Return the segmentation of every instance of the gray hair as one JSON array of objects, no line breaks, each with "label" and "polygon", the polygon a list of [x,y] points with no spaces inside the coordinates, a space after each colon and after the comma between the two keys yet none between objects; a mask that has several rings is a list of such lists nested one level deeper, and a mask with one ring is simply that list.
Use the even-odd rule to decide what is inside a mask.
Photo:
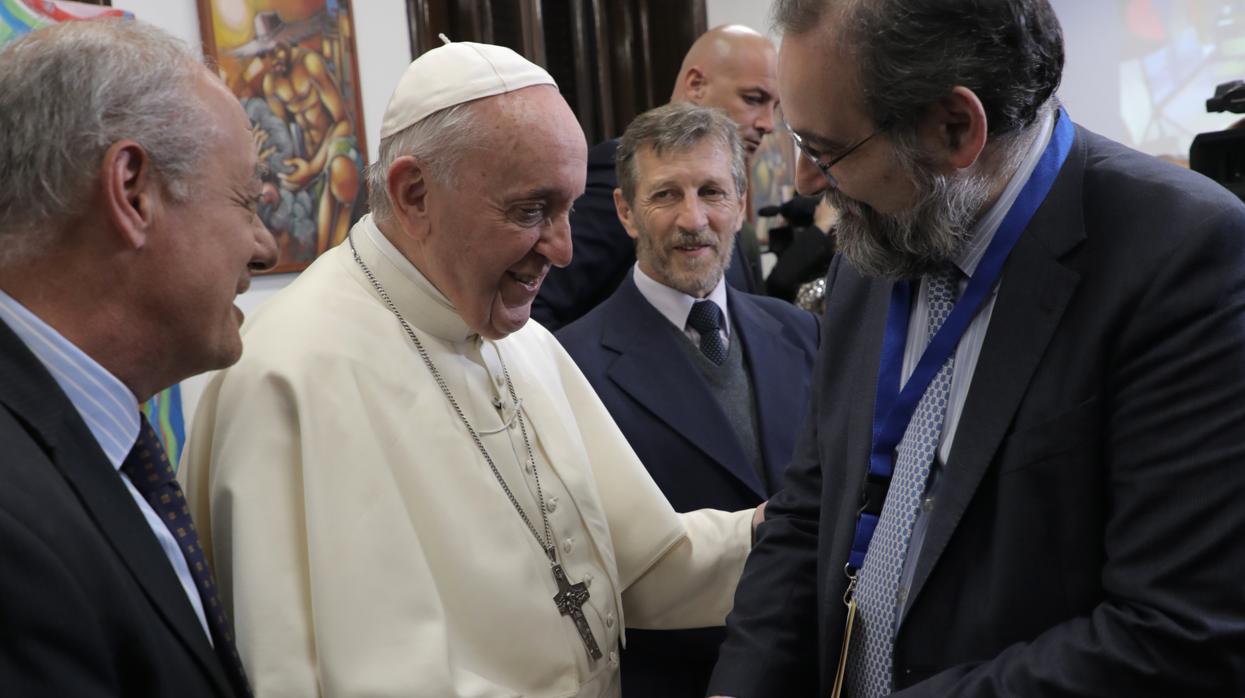
[{"label": "gray hair", "polygon": [[57,241],[47,230],[49,221],[67,221],[85,212],[89,188],[105,152],[115,142],[131,138],[145,150],[166,192],[177,201],[192,196],[189,181],[209,148],[215,128],[210,115],[195,92],[195,82],[203,72],[202,62],[186,43],[151,25],[130,20],[69,21],[33,32],[0,49],[0,177],[0,268],[35,259]]},{"label": "gray hair", "polygon": [[912,132],[929,107],[959,84],[971,89],[983,103],[991,139],[1016,134],[1032,127],[1060,84],[1064,60],[1062,30],[1048,0],[942,0],[775,0],[773,11],[774,24],[783,34],[804,35],[821,28],[832,18],[836,36],[855,58],[866,107],[876,126],[890,128],[893,134]]},{"label": "gray hair", "polygon": [[476,143],[479,120],[473,101],[441,109],[381,141],[377,160],[367,170],[370,209],[375,219],[383,221],[390,219],[393,214],[387,184],[389,170],[399,157],[414,156],[420,159],[429,178],[442,185],[454,185],[457,179],[457,167],[465,153]]},{"label": "gray hair", "polygon": [[707,140],[715,141],[727,149],[731,157],[731,173],[736,186],[736,194],[742,197],[748,186],[745,154],[736,123],[723,111],[686,102],[676,102],[644,112],[633,120],[622,137],[615,155],[617,178],[625,200],[633,204],[639,177],[636,155],[642,149],[649,146],[658,157],[667,152],[684,152]]}]

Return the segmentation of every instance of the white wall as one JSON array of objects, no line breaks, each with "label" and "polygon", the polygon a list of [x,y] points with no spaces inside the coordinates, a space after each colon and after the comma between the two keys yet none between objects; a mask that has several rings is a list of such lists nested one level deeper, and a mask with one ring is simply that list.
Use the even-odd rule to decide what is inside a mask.
[{"label": "white wall", "polygon": [[725,24],[742,24],[763,33],[770,33],[770,22],[769,15],[771,3],[766,0],[706,0],[707,24],[710,28]]},{"label": "white wall", "polygon": [[[357,0],[354,5],[364,127],[367,142],[369,162],[375,159],[379,142],[380,121],[389,96],[411,59],[404,0]],[[133,12],[137,18],[156,25],[196,46],[202,45],[196,0],[113,0],[112,6]],[[293,273],[256,277],[248,292],[239,297],[237,305],[248,314],[294,279]],[[183,407],[188,428],[207,377],[199,376],[183,383]]]}]

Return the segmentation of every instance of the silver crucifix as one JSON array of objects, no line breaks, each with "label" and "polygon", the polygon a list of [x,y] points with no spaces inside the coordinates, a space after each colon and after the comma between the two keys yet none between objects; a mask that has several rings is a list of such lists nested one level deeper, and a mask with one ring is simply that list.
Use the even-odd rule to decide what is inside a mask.
[{"label": "silver crucifix", "polygon": [[571,616],[590,657],[594,661],[602,658],[602,654],[581,607],[589,600],[590,596],[586,584],[582,582],[571,584],[560,564],[552,563],[552,571],[559,588],[557,595],[553,599],[561,614]]}]

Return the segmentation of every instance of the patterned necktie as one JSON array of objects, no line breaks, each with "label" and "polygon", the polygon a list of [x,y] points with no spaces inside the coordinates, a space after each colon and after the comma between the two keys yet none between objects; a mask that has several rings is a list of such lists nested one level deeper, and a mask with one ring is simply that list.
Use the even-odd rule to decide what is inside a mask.
[{"label": "patterned necktie", "polygon": [[150,505],[174,537],[185,559],[200,596],[215,650],[237,695],[247,697],[251,695],[242,664],[236,650],[231,630],[218,597],[212,575],[203,552],[183,493],[175,478],[174,470],[154,430],[144,415],[140,415],[141,426],[138,440],[122,465],[121,470]]},{"label": "patterned necktie", "polygon": [[[848,695],[854,698],[874,698],[892,693],[893,651],[900,607],[905,599],[900,599],[899,585],[914,525],[940,439],[948,400],[954,361],[952,353],[927,387],[897,448],[894,471],[882,512],[859,575],[855,595],[859,616],[854,627],[846,678]],[[932,338],[945,321],[955,303],[960,272],[950,267],[928,276],[928,337]]]},{"label": "patterned necktie", "polygon": [[716,365],[722,365],[727,355],[727,349],[720,333],[721,321],[721,310],[717,304],[710,300],[701,300],[694,303],[688,317],[687,324],[699,333],[699,347],[702,353]]}]

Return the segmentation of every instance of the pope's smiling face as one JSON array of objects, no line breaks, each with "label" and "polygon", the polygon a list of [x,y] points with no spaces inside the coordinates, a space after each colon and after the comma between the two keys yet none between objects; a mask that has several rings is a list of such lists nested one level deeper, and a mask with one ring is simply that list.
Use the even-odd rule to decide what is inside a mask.
[{"label": "pope's smiling face", "polygon": [[421,271],[447,296],[467,325],[486,339],[499,339],[519,329],[529,320],[531,305],[550,266],[566,266],[571,260],[569,213],[572,203],[584,191],[587,163],[587,148],[584,135],[568,105],[555,88],[541,85],[481,100],[478,104],[480,131],[476,146],[461,155],[453,183],[429,182],[427,203],[429,228]]}]

